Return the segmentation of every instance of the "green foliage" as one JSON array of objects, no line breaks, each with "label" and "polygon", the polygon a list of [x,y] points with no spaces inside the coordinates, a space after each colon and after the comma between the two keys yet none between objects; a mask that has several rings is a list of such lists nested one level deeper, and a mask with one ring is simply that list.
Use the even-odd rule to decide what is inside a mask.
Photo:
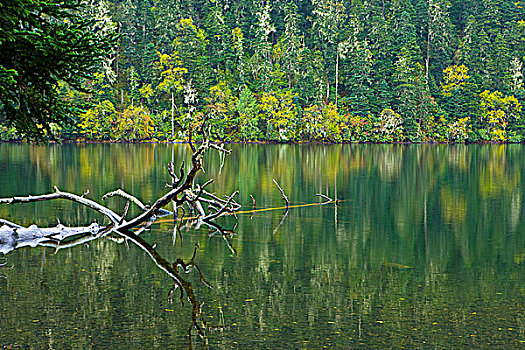
[{"label": "green foliage", "polygon": [[234,126],[234,113],[238,103],[237,98],[233,95],[232,90],[228,87],[224,81],[220,81],[217,85],[211,87],[210,90],[209,97],[205,98],[206,102],[207,102],[206,111],[210,120],[211,131],[214,138],[221,140],[228,140]]},{"label": "green foliage", "polygon": [[243,141],[253,141],[258,140],[262,137],[260,131],[257,125],[258,119],[257,119],[259,108],[257,101],[248,87],[246,85],[241,92],[237,103],[236,110],[238,117],[236,121],[239,126],[238,138]]},{"label": "green foliage", "polygon": [[86,92],[85,79],[91,78],[100,67],[102,61],[110,52],[117,36],[111,32],[106,32],[96,21],[83,15],[84,3],[80,0],[15,0],[1,3],[0,11],[0,116],[7,124],[15,127],[19,133],[23,134],[28,138],[42,140],[46,134],[53,135],[49,126],[53,123],[70,123],[74,121],[71,117],[78,114],[83,104],[81,100],[66,102],[61,99],[58,91],[59,83],[63,82],[74,89]]},{"label": "green foliage", "polygon": [[18,135],[15,128],[14,127],[0,126],[0,141],[16,141],[21,139],[21,136]]},{"label": "green foliage", "polygon": [[[83,8],[81,0],[16,0],[0,6],[0,97],[0,126],[15,126],[18,136],[28,128],[41,137],[135,140],[150,137],[159,140],[185,140],[188,128],[194,128],[205,119],[212,125],[212,137],[222,141],[325,142],[466,142],[489,141],[521,142],[524,135],[521,107],[524,97],[525,23],[522,18],[523,4],[505,0],[482,4],[442,0],[339,2],[320,0],[301,2],[234,2],[186,0],[182,2],[130,0],[108,3],[104,0],[89,0],[89,6]],[[141,134],[128,125],[130,120],[153,126],[153,130]],[[108,56],[110,44],[116,30],[121,34],[117,48]],[[27,21],[28,27],[20,27],[19,17]],[[76,129],[63,124],[67,120],[73,121]],[[15,52],[23,59],[12,59]],[[78,93],[89,88],[90,94]],[[28,84],[32,79],[41,85]],[[81,111],[82,104],[91,105]],[[146,114],[151,122],[143,121]]]},{"label": "green foliage", "polygon": [[83,134],[86,138],[94,140],[102,140],[110,138],[113,135],[112,128],[113,123],[116,117],[116,111],[114,105],[108,99],[100,102],[97,106],[88,110],[80,115],[80,120],[79,127],[83,132]]}]

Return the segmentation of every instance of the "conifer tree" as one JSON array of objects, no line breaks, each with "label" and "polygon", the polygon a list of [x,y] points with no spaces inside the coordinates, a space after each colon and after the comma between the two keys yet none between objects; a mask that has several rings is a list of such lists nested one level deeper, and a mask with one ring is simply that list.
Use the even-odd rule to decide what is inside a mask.
[{"label": "conifer tree", "polygon": [[81,110],[81,100],[66,102],[59,95],[60,84],[79,91],[88,91],[89,87],[83,83],[102,68],[102,62],[110,54],[117,36],[96,20],[83,15],[86,11],[82,0],[63,1],[59,0],[52,1],[38,0],[16,0],[0,3],[0,122],[5,121],[27,137],[40,140],[47,134],[52,136],[50,126],[53,122],[70,124],[76,121],[75,117]]}]

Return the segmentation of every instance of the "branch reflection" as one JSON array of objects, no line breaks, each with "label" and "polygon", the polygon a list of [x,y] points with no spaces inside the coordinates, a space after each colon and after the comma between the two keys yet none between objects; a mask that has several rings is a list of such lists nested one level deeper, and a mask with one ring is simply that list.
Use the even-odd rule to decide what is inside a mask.
[{"label": "branch reflection", "polygon": [[[51,228],[38,228],[35,224],[25,228],[15,225],[8,225],[5,220],[0,228],[0,249],[3,254],[0,266],[7,265],[7,254],[24,247],[46,247],[53,248],[55,253],[61,250],[81,245],[86,245],[90,242],[103,238],[107,238],[114,242],[119,244],[131,241],[148,255],[157,267],[170,277],[174,284],[168,293],[168,302],[173,304],[173,295],[179,290],[179,302],[184,306],[185,298],[191,303],[191,320],[187,330],[187,335],[190,349],[193,348],[194,330],[202,343],[202,347],[206,348],[208,344],[206,333],[208,329],[213,329],[208,326],[203,316],[202,305],[195,293],[192,283],[182,275],[193,272],[197,273],[201,282],[209,288],[213,288],[206,280],[196,261],[197,253],[199,246],[196,242],[192,257],[187,261],[178,257],[174,262],[170,262],[160,255],[154,246],[139,236],[146,228],[144,227],[134,232],[130,230],[114,230],[112,226],[100,228],[95,223],[86,227],[67,228],[61,225]],[[236,253],[229,240],[234,234],[234,230],[226,230],[216,223],[207,221],[202,222],[210,228],[210,236],[220,234],[227,243],[230,250]],[[187,222],[182,228],[196,227],[194,222]],[[7,279],[7,277],[0,274],[0,278]]]}]

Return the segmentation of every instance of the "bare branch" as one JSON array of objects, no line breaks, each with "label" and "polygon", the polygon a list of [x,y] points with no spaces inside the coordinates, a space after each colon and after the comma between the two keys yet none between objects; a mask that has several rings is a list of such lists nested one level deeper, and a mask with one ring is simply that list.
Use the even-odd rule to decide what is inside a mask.
[{"label": "bare branch", "polygon": [[117,196],[124,198],[138,206],[141,210],[146,211],[147,209],[145,205],[138,199],[135,196],[131,195],[120,189],[117,189],[117,190],[107,193],[102,197],[102,200],[106,201],[105,200],[110,197]]},{"label": "bare branch", "polygon": [[231,208],[229,208],[229,205],[233,198],[237,195],[239,191],[235,191],[227,200],[225,204],[224,203],[218,211],[212,214],[210,214],[203,218],[204,221],[207,221],[212,220],[218,217],[227,211],[231,211]]},{"label": "bare branch", "polygon": [[283,190],[279,185],[275,179],[273,179],[273,181],[278,188],[281,193],[282,196],[285,201],[286,204],[286,208],[290,207],[289,206],[289,201]]},{"label": "bare branch", "polygon": [[321,197],[325,199],[329,202],[332,202],[333,200],[333,199],[325,195],[321,194],[317,194],[315,195]]},{"label": "bare branch", "polygon": [[229,154],[232,152],[230,151],[232,150],[223,148],[222,144],[220,145],[212,143],[211,145],[210,143],[210,148],[212,148],[224,153]]},{"label": "bare branch", "polygon": [[130,201],[127,201],[122,215],[121,222],[120,220],[119,224],[120,226],[123,222],[125,217],[126,216],[129,209],[130,203]]},{"label": "bare branch", "polygon": [[197,211],[201,217],[204,217],[206,214],[200,202],[200,201],[197,200],[193,203],[195,203],[195,207]]},{"label": "bare branch", "polygon": [[[228,201],[225,199],[223,199],[218,197],[214,194],[208,192],[204,190],[203,193],[205,195],[211,198],[218,203],[215,203],[216,204],[224,204]],[[232,199],[230,202],[230,204],[233,208],[233,210],[237,210],[242,207],[241,206],[241,205],[236,202],[236,201]],[[209,203],[214,203],[214,202],[213,201],[209,201]]]},{"label": "bare branch", "polygon": [[175,174],[174,171],[174,164],[173,162],[169,162],[168,165],[168,171],[169,175],[172,177],[172,182],[171,186],[172,188],[175,187],[175,183],[178,182],[179,179],[178,178]]},{"label": "bare branch", "polygon": [[181,193],[181,188],[173,189],[163,196],[158,199],[149,209],[128,222],[118,227],[119,230],[122,229],[124,230],[133,228],[147,221],[156,215],[156,213],[162,209],[166,205],[179,194]]},{"label": "bare branch", "polygon": [[174,188],[179,186],[183,180],[185,175],[185,169],[184,171],[185,163],[186,162],[182,161],[181,164],[179,171],[179,175],[180,173],[178,180],[173,184]]},{"label": "bare branch", "polygon": [[188,143],[193,153],[197,152],[196,151],[195,145],[194,145],[192,137],[193,136],[193,132],[191,124],[190,124],[188,128],[189,129],[188,136]]},{"label": "bare branch", "polygon": [[65,199],[73,201],[88,207],[92,209],[97,211],[107,217],[113,224],[117,225],[121,221],[121,217],[109,209],[89,199],[70,193],[61,191],[55,186],[54,188],[55,192],[50,194],[46,194],[33,196],[23,197],[0,198],[0,204],[5,203],[5,204],[28,203],[51,200],[56,199]]},{"label": "bare branch", "polygon": [[3,219],[0,218],[0,224],[7,225],[8,227],[15,228],[22,228],[22,226],[18,225],[7,220]]}]

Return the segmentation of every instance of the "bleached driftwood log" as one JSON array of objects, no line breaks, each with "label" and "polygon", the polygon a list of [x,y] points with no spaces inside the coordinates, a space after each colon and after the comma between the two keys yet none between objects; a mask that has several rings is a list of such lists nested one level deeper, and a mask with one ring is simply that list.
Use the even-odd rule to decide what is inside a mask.
[{"label": "bleached driftwood log", "polygon": [[[203,135],[203,142],[197,147],[191,138],[188,146],[192,149],[191,167],[187,173],[183,162],[177,175],[171,162],[168,166],[168,171],[172,179],[169,192],[154,201],[152,205],[146,205],[137,198],[121,189],[117,189],[102,196],[102,200],[117,196],[127,199],[127,203],[122,213],[117,213],[106,206],[86,197],[89,191],[81,195],[60,191],[56,186],[53,193],[5,198],[0,198],[0,205],[11,205],[61,199],[72,201],[100,213],[108,220],[104,223],[94,222],[86,227],[68,227],[59,223],[54,227],[39,227],[35,225],[25,227],[5,219],[0,219],[0,253],[6,254],[18,248],[40,246],[51,247],[57,250],[78,245],[105,236],[119,236],[134,243],[148,253],[157,266],[172,278],[174,285],[169,295],[169,300],[176,289],[180,289],[180,301],[183,302],[185,294],[192,305],[192,322],[188,332],[191,342],[191,333],[194,328],[201,337],[205,338],[206,323],[202,317],[201,306],[194,293],[191,284],[180,275],[196,269],[202,282],[209,286],[195,262],[196,247],[193,256],[188,263],[179,258],[172,264],[162,258],[149,243],[142,239],[139,234],[153,223],[157,217],[173,214],[176,220],[179,215],[163,208],[172,201],[176,210],[191,211],[197,215],[190,220],[180,221],[176,226],[183,226],[193,225],[197,227],[204,224],[222,233],[228,243],[229,248],[234,250],[226,237],[226,233],[213,221],[221,216],[239,210],[240,206],[234,199],[238,191],[222,199],[205,189],[213,180],[201,185],[195,183],[195,177],[203,168],[203,156],[209,148],[214,148],[221,152],[228,152],[220,146],[212,144],[208,139],[204,130],[206,123],[204,122],[201,131]],[[137,205],[142,212],[129,220],[125,219],[130,203]]]},{"label": "bleached driftwood log", "polygon": [[[176,209],[186,210],[185,208],[196,214],[191,222],[199,226],[203,223],[210,223],[218,217],[238,210],[240,206],[234,199],[238,192],[238,190],[224,200],[204,189],[212,182],[212,179],[201,185],[195,183],[195,177],[203,168],[203,156],[209,148],[214,148],[221,152],[229,152],[223,148],[210,142],[204,131],[205,122],[201,130],[203,134],[203,142],[197,147],[190,137],[189,147],[192,149],[191,168],[186,174],[183,161],[177,175],[171,162],[168,166],[168,170],[173,182],[168,186],[172,189],[156,200],[149,206],[145,205],[137,198],[121,189],[114,190],[103,196],[103,200],[116,196],[119,196],[129,201],[122,213],[116,213],[106,206],[86,197],[89,192],[79,195],[61,191],[56,186],[53,193],[5,198],[0,198],[0,204],[11,205],[61,199],[75,202],[98,212],[108,219],[109,223],[104,225],[95,222],[88,227],[68,227],[60,225],[50,228],[42,228],[32,225],[26,228],[5,219],[0,219],[0,252],[7,253],[15,249],[26,246],[35,246],[50,242],[61,242],[80,235],[90,235],[95,236],[100,232],[106,233],[111,231],[123,233],[139,227],[147,228],[154,222],[157,217],[173,214],[178,218],[178,214],[165,209],[166,205],[173,202]],[[127,221],[125,217],[130,203],[137,205],[143,212]]]}]

